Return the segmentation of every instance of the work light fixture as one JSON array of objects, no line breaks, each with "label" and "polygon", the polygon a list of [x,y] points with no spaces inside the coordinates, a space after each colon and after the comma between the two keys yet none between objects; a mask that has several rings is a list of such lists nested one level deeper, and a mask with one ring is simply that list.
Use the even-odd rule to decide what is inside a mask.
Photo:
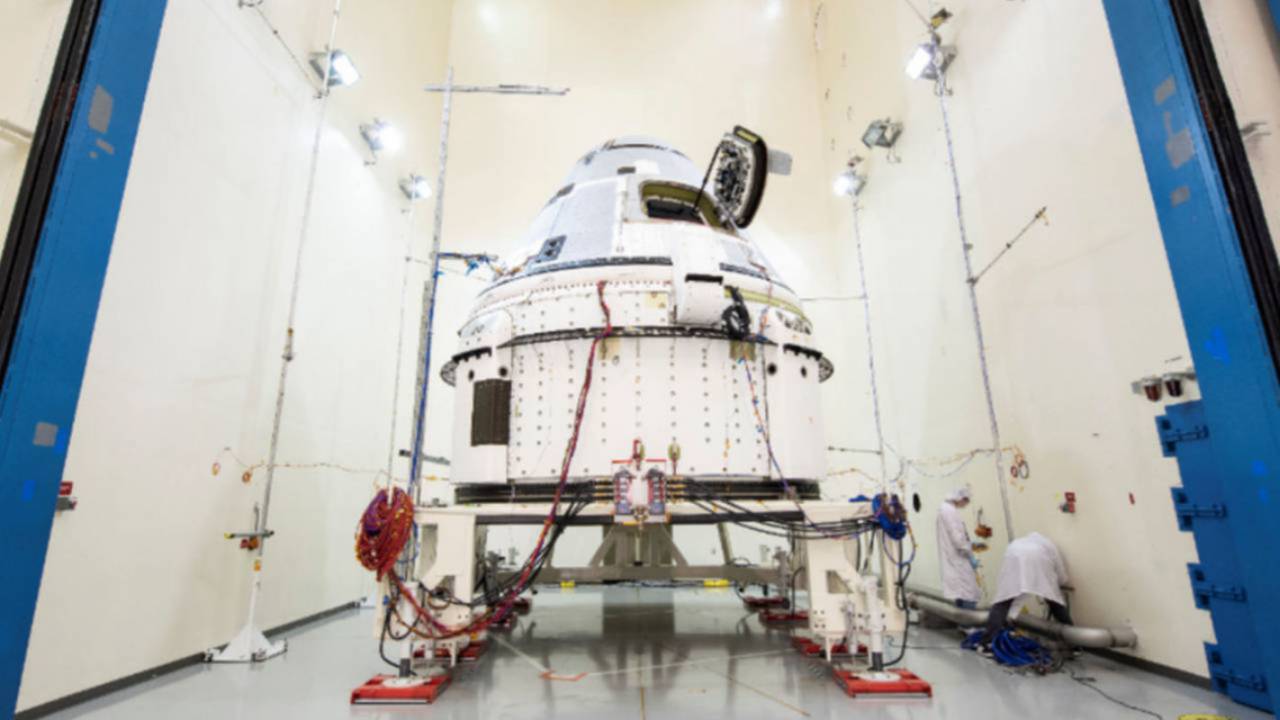
[{"label": "work light fixture", "polygon": [[324,52],[313,53],[310,58],[310,65],[322,81],[325,79],[327,70],[328,78],[327,87],[352,85],[360,79],[360,74],[349,56],[340,49],[334,49],[329,53],[327,59]]},{"label": "work light fixture", "polygon": [[937,80],[940,74],[944,73],[956,55],[956,48],[952,46],[941,45],[938,37],[933,35],[930,42],[919,44],[915,49],[906,67],[907,75],[914,79]]},{"label": "work light fixture", "polygon": [[833,183],[833,191],[836,196],[855,197],[864,189],[867,181],[865,176],[858,173],[857,166],[861,161],[860,157],[855,156],[849,162],[846,168],[837,175]]},{"label": "work light fixture", "polygon": [[881,147],[886,149],[888,161],[895,163],[900,160],[892,150],[902,131],[902,123],[894,122],[888,118],[873,120],[867,128],[862,137],[863,144],[870,150]]},{"label": "work light fixture", "polygon": [[425,177],[417,174],[412,174],[400,180],[399,187],[408,200],[415,201],[428,197],[431,193],[431,189]]},{"label": "work light fixture", "polygon": [[393,153],[398,152],[403,146],[404,138],[401,132],[389,122],[375,118],[371,123],[361,124],[359,128],[361,136],[369,147],[375,161],[379,152]]},{"label": "work light fixture", "polygon": [[877,147],[890,148],[895,144],[902,130],[902,124],[886,118],[872,121],[867,128],[862,137],[863,144],[869,149],[873,149]]}]

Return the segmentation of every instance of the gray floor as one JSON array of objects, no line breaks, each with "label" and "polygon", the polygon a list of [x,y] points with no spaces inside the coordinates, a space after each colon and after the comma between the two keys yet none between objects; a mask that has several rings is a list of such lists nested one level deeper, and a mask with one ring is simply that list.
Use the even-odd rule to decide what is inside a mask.
[{"label": "gray floor", "polygon": [[[462,669],[439,703],[428,707],[350,707],[349,690],[384,669],[377,660],[369,611],[351,611],[292,633],[287,655],[258,666],[200,666],[181,671],[55,715],[59,718],[360,718],[633,718],[770,718],[811,717],[991,719],[1144,717],[1117,705],[1072,679],[1070,673],[1095,678],[1095,688],[1171,720],[1185,713],[1218,713],[1242,720],[1267,717],[1213,693],[1090,656],[1046,678],[1016,675],[959,648],[956,635],[926,630],[912,634],[905,666],[934,684],[933,700],[853,700],[836,688],[826,665],[801,657],[790,648],[786,630],[765,629],[742,608],[731,590],[614,587],[607,589],[544,590],[535,599],[534,610],[479,663]],[[548,668],[563,676],[587,674],[577,681],[549,681],[539,677]]]}]

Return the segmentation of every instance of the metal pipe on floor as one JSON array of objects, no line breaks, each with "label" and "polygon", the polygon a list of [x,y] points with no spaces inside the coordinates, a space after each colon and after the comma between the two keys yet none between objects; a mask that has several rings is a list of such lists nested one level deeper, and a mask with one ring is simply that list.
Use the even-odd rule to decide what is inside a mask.
[{"label": "metal pipe on floor", "polygon": [[1077,647],[1100,648],[1134,647],[1138,644],[1136,632],[1129,626],[1109,627],[1093,627],[1063,624],[1058,622],[1028,615],[1020,615],[1013,620],[1018,626],[1049,637],[1057,638]]},{"label": "metal pipe on floor", "polygon": [[34,132],[25,128],[0,117],[0,138],[17,145],[29,146],[33,140]]},{"label": "metal pipe on floor", "polygon": [[[1109,628],[1066,625],[1054,621],[1026,615],[1011,618],[1011,622],[1018,627],[1044,636],[1062,640],[1074,646],[1090,648],[1116,648],[1136,646],[1138,639],[1135,630],[1126,626]],[[986,623],[988,613],[987,609],[969,609],[956,607],[953,603],[918,591],[911,591],[908,596],[908,601],[912,607],[939,616],[963,626],[980,626]]]}]

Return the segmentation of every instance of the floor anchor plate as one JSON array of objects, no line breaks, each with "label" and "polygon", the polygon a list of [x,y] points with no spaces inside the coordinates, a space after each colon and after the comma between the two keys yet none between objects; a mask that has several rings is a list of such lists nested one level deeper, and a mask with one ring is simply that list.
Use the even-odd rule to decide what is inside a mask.
[{"label": "floor anchor plate", "polygon": [[851,697],[875,695],[881,696],[888,695],[912,697],[932,697],[932,688],[930,684],[907,670],[891,670],[880,673],[854,672],[837,668],[832,671],[836,682]]},{"label": "floor anchor plate", "polygon": [[446,673],[427,677],[418,677],[402,678],[386,675],[378,675],[351,692],[351,704],[427,704],[435,702],[451,681],[451,675]]}]

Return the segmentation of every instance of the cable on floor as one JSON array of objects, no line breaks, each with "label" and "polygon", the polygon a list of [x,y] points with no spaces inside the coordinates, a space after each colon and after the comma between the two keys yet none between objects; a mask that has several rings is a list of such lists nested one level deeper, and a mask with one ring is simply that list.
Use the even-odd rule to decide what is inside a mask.
[{"label": "cable on floor", "polygon": [[1072,680],[1077,683],[1092,690],[1114,704],[1137,713],[1143,714],[1155,718],[1158,720],[1163,720],[1163,715],[1152,710],[1135,705],[1121,700],[1109,694],[1095,685],[1096,679],[1092,677],[1076,674],[1073,670],[1068,674]]}]

